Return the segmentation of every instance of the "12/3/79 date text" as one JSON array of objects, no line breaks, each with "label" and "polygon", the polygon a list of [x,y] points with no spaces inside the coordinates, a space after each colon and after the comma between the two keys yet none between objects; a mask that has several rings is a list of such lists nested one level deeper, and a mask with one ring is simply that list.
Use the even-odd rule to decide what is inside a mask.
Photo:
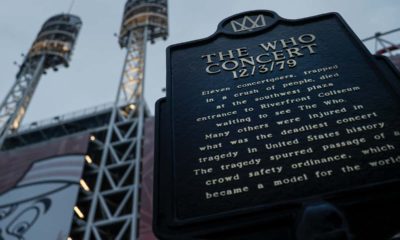
[{"label": "12/3/79 date text", "polygon": [[237,79],[244,78],[251,76],[253,76],[257,73],[261,74],[265,74],[269,72],[273,72],[275,70],[283,71],[286,68],[294,68],[297,64],[296,60],[292,59],[288,59],[290,60],[282,61],[274,61],[269,63],[251,67],[252,68],[243,68],[239,70],[236,70],[232,71],[233,79]]}]

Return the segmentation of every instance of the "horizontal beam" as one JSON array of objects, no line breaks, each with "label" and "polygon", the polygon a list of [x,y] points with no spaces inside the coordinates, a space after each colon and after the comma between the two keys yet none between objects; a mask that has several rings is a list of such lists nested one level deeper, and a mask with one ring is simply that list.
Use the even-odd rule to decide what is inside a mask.
[{"label": "horizontal beam", "polygon": [[394,29],[383,33],[378,32],[373,36],[366,38],[362,40],[364,42],[372,40],[377,38],[383,36],[400,31],[400,28],[396,28],[398,29]]}]

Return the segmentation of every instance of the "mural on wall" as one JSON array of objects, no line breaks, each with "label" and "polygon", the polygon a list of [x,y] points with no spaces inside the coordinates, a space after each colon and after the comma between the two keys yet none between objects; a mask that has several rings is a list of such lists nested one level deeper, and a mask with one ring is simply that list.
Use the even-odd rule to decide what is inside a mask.
[{"label": "mural on wall", "polygon": [[6,152],[0,153],[0,240],[49,239],[67,239],[72,220],[74,208],[79,189],[79,185],[84,164],[84,156],[87,150],[88,140],[88,135],[80,135],[47,142]]},{"label": "mural on wall", "polygon": [[154,126],[155,122],[154,117],[150,118],[147,118],[145,122],[144,137],[143,149],[142,168],[142,180],[140,212],[139,233],[139,240],[155,240],[157,239],[154,235],[152,228],[153,201],[153,177],[154,155]]}]

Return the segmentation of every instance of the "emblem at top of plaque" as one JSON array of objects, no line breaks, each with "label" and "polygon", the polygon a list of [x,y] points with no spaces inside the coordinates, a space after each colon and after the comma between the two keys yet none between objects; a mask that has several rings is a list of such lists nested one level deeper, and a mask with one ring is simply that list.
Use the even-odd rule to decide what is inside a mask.
[{"label": "emblem at top of plaque", "polygon": [[252,11],[250,12],[246,12],[236,15],[226,19],[221,23],[220,27],[223,32],[230,34],[244,34],[254,32],[265,29],[272,26],[279,18],[277,14],[271,11]]},{"label": "emblem at top of plaque", "polygon": [[231,23],[234,32],[248,31],[252,31],[254,29],[266,26],[266,24],[264,16],[261,14],[252,19],[252,17],[250,16],[244,16],[244,18],[240,20],[242,20],[243,21],[232,20]]}]

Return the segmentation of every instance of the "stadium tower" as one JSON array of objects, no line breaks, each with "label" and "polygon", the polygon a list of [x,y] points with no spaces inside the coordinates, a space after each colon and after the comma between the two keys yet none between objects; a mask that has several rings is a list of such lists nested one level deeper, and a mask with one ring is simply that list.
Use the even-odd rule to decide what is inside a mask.
[{"label": "stadium tower", "polygon": [[96,157],[100,159],[99,166],[95,179],[95,184],[90,201],[88,214],[84,228],[84,239],[136,239],[138,232],[140,176],[144,119],[147,115],[145,102],[143,97],[145,68],[146,46],[148,41],[153,42],[160,38],[164,39],[168,36],[167,0],[128,0],[125,6],[119,37],[119,43],[121,47],[126,49],[126,56],[115,102],[114,102],[106,132],[94,133],[92,139],[103,139],[98,145],[100,151]]},{"label": "stadium tower", "polygon": [[86,109],[45,120],[31,123],[9,133],[5,139],[2,150],[8,150],[83,132],[90,133],[90,143],[81,182],[81,187],[74,211],[74,215],[69,239],[77,240],[108,239],[137,239],[140,219],[139,208],[140,204],[139,189],[140,191],[142,145],[144,126],[144,119],[150,115],[143,97],[146,48],[148,42],[154,42],[159,39],[166,39],[168,35],[168,25],[167,0],[128,0],[125,6],[119,37],[119,45],[126,50],[126,56],[115,101],[110,104],[106,104],[92,108]]},{"label": "stadium tower", "polygon": [[23,119],[36,88],[42,75],[45,74],[47,69],[51,68],[57,71],[59,66],[63,66],[68,67],[73,49],[82,24],[80,18],[76,16],[68,14],[61,14],[52,17],[45,22],[31,47],[22,64],[19,71],[16,76],[16,80],[11,89],[6,96],[0,106],[0,147],[8,134],[16,131],[19,127]]}]

